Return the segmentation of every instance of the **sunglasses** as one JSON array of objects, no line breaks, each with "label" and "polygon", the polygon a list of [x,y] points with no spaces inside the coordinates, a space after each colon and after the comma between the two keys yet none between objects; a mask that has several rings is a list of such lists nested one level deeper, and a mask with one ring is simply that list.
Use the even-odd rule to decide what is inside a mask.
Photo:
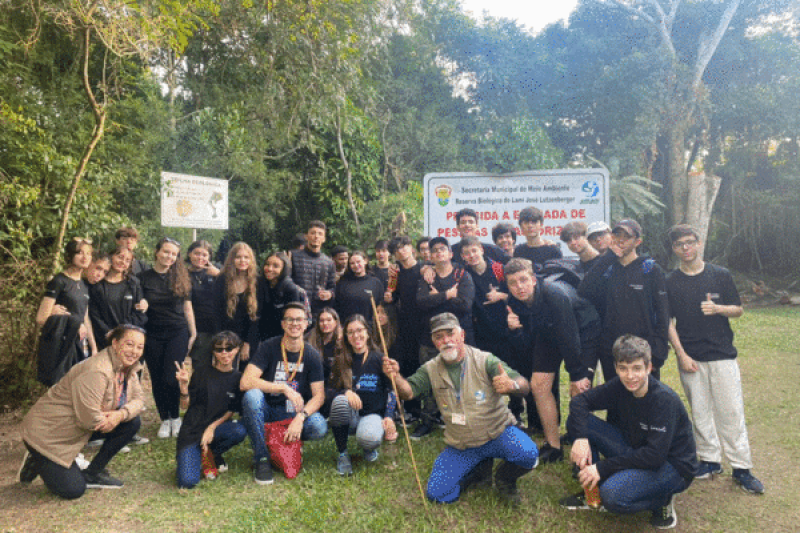
[{"label": "sunglasses", "polygon": [[176,240],[169,237],[165,237],[162,239],[162,243],[169,243],[174,245],[180,248],[182,246],[180,242]]},{"label": "sunglasses", "polygon": [[79,243],[83,243],[91,245],[94,243],[91,239],[82,237],[73,237],[73,239],[72,240]]},{"label": "sunglasses", "polygon": [[238,346],[231,345],[228,345],[224,346],[215,346],[212,351],[216,353],[231,352],[239,348]]}]

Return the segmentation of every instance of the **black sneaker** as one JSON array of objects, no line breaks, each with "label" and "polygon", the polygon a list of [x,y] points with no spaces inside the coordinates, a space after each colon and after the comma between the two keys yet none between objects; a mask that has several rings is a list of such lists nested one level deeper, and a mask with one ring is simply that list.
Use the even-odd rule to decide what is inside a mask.
[{"label": "black sneaker", "polygon": [[487,458],[482,461],[465,476],[460,483],[461,489],[461,494],[472,488],[492,488],[492,477],[494,460],[491,458]]},{"label": "black sneaker", "polygon": [[521,498],[518,491],[517,484],[518,478],[532,470],[525,468],[504,460],[497,469],[495,473],[495,486],[501,496],[513,507],[518,507],[521,503]]},{"label": "black sneaker", "polygon": [[85,470],[83,472],[87,488],[106,489],[119,489],[123,487],[124,483],[120,480],[111,476],[106,470],[93,474]]},{"label": "black sneaker", "polygon": [[270,461],[268,458],[264,457],[259,460],[254,469],[254,478],[256,483],[260,485],[269,485],[273,483],[273,476]]},{"label": "black sneaker", "polygon": [[436,414],[433,420],[433,421],[435,425],[442,429],[443,429],[447,426],[446,425],[440,414]]},{"label": "black sneaker", "polygon": [[712,478],[712,475],[718,475],[723,473],[723,469],[720,463],[701,461],[697,474],[695,475],[695,479],[708,479]]},{"label": "black sneaker", "polygon": [[38,477],[38,471],[36,463],[36,458],[26,449],[18,474],[18,479],[20,483],[30,483]]},{"label": "black sneaker", "polygon": [[561,448],[554,448],[548,443],[544,443],[539,449],[539,460],[540,464],[546,464],[560,462],[563,460],[563,452]]},{"label": "black sneaker", "polygon": [[761,482],[751,474],[749,470],[741,469],[735,469],[732,476],[735,483],[741,486],[742,489],[750,493],[757,494],[763,494],[765,489]]},{"label": "black sneaker", "polygon": [[420,440],[424,437],[431,433],[434,429],[430,425],[425,422],[419,422],[414,430],[410,436],[411,440]]},{"label": "black sneaker", "polygon": [[652,511],[652,516],[650,522],[650,524],[658,529],[671,529],[675,527],[677,523],[677,517],[674,508],[674,495],[671,495],[667,505],[656,510]]},{"label": "black sneaker", "polygon": [[586,501],[585,493],[582,491],[580,492],[563,498],[559,501],[559,505],[564,508],[570,510],[592,510],[592,506],[591,508]]}]

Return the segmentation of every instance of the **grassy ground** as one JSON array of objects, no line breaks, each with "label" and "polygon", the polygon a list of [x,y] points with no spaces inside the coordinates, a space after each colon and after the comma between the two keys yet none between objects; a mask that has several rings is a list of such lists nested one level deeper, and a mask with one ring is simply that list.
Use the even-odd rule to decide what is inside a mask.
[{"label": "grassy ground", "polygon": [[[154,442],[113,459],[109,470],[125,479],[126,487],[118,491],[90,491],[77,502],[64,502],[51,495],[38,480],[28,488],[15,483],[15,475],[23,451],[13,420],[0,429],[0,531],[289,531],[520,531],[543,532],[651,531],[647,513],[623,517],[606,513],[570,512],[558,508],[558,498],[580,489],[571,478],[567,464],[542,466],[519,481],[524,504],[518,512],[507,507],[491,490],[473,490],[454,506],[423,506],[404,443],[384,446],[378,463],[365,465],[353,447],[355,476],[342,480],[334,471],[335,454],[332,437],[305,446],[305,468],[296,480],[288,481],[276,472],[276,484],[264,488],[253,483],[250,468],[251,450],[245,442],[227,455],[230,470],[214,482],[203,482],[194,491],[176,490],[174,479],[174,440],[160,441],[154,437],[157,426],[152,409],[145,413],[145,434]],[[795,310],[785,308],[751,311],[735,322],[755,473],[767,485],[765,496],[752,496],[733,486],[728,465],[725,474],[710,481],[698,481],[677,498],[678,532],[800,532],[800,469],[797,463],[797,433],[800,402],[794,393],[800,380],[800,363],[796,357],[800,342],[800,317]],[[432,437],[413,446],[424,485],[436,455],[443,447],[440,429]],[[662,373],[665,382],[681,393],[673,356]]]}]

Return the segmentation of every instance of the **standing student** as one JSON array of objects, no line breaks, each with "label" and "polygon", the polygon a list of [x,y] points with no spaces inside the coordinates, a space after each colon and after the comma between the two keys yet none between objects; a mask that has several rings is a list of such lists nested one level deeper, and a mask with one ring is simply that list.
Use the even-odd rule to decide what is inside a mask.
[{"label": "standing student", "polygon": [[82,278],[83,271],[90,266],[92,258],[92,243],[89,239],[75,238],[66,244],[64,253],[66,266],[65,270],[55,276],[48,282],[35,319],[37,324],[41,329],[39,367],[38,380],[48,386],[52,386],[76,363],[97,352],[97,348],[94,337],[88,312],[89,302],[89,290]]},{"label": "standing student", "polygon": [[[650,345],[643,339],[625,334],[614,343],[613,352],[618,377],[572,398],[567,424],[569,433],[575,437],[570,457],[579,469],[578,479],[586,490],[598,487],[603,507],[613,513],[625,514],[648,510],[652,511],[651,524],[660,529],[673,528],[678,523],[674,508],[674,495],[687,490],[697,471],[696,451],[689,418],[682,401],[674,391],[650,375],[652,369]],[[561,505],[569,510],[589,509],[583,492],[561,499]],[[613,423],[599,419],[591,412],[606,410],[615,406],[621,416]]]},{"label": "standing student", "polygon": [[419,238],[416,244],[416,248],[419,261],[429,261],[431,260],[429,244],[430,238],[431,237],[425,236]]},{"label": "standing student", "polygon": [[[390,253],[388,247],[389,241],[380,238],[375,244],[374,250],[375,252],[376,264],[370,267],[370,272],[382,282],[384,286],[384,291],[386,291],[388,287],[390,260]],[[382,299],[376,296],[377,301],[378,300]]]},{"label": "standing student", "polygon": [[589,224],[587,228],[587,239],[589,243],[600,255],[605,254],[610,247],[612,242],[611,229],[607,223],[603,221],[597,221]]},{"label": "standing student", "polygon": [[[212,341],[213,364],[193,372],[190,379],[189,370],[183,365],[179,365],[175,376],[180,386],[182,407],[188,408],[177,441],[176,461],[177,465],[177,485],[181,488],[192,488],[197,485],[203,476],[213,481],[218,473],[226,471],[227,467],[223,454],[231,448],[244,440],[247,434],[244,426],[231,419],[233,414],[241,410],[240,372],[234,368],[234,362],[242,345],[241,339],[234,332],[224,331],[213,336]],[[210,452],[217,470],[204,471],[202,464],[202,454]]]},{"label": "standing student", "polygon": [[334,390],[334,396],[331,404],[329,422],[338,453],[336,470],[341,475],[351,475],[353,471],[347,447],[348,435],[354,432],[359,445],[364,451],[364,460],[369,463],[376,462],[379,456],[379,448],[385,432],[395,432],[393,417],[394,405],[387,405],[391,384],[387,376],[382,373],[382,354],[378,352],[369,332],[369,325],[362,315],[353,315],[344,324],[345,335],[343,347],[336,355],[331,382]]},{"label": "standing student", "polygon": [[516,230],[512,224],[500,222],[492,228],[492,239],[494,243],[504,251],[509,258],[514,256],[517,235]]},{"label": "standing student", "polygon": [[320,411],[326,419],[329,415],[331,403],[334,395],[331,377],[336,354],[343,349],[344,336],[342,326],[338,314],[333,308],[325,307],[316,318],[316,322],[307,336],[307,342],[322,356],[325,393],[325,401]]},{"label": "standing student", "polygon": [[580,268],[579,271],[584,274],[590,271],[600,256],[600,253],[592,247],[587,238],[587,224],[579,222],[570,222],[563,227],[559,236],[560,240],[566,244],[569,250],[578,256]]},{"label": "standing student", "polygon": [[[430,319],[442,313],[451,313],[458,318],[468,344],[474,344],[474,333],[472,321],[472,308],[475,292],[474,284],[469,273],[461,266],[454,266],[451,260],[453,255],[447,240],[443,237],[436,237],[429,241],[433,260],[433,280],[430,284],[423,278],[419,280],[416,298],[416,304],[421,313],[422,329],[420,336],[420,366],[437,356],[438,351],[430,336]],[[437,407],[433,396],[424,393],[419,395],[422,406],[421,420],[410,437],[417,441],[429,434],[437,422]]]},{"label": "standing student", "polygon": [[84,280],[89,287],[103,280],[108,273],[111,266],[111,260],[108,254],[97,251],[93,253],[92,260],[88,268],[84,270]]},{"label": "standing student", "polygon": [[353,315],[358,314],[365,316],[371,326],[373,319],[372,298],[377,302],[381,300],[385,291],[385,286],[379,279],[367,271],[368,259],[364,251],[356,250],[350,255],[348,269],[344,276],[337,283],[335,293],[335,307],[343,321]]},{"label": "standing student", "polygon": [[219,271],[211,262],[213,251],[211,244],[204,240],[199,240],[192,243],[187,250],[186,261],[192,288],[192,305],[197,331],[197,337],[189,354],[195,371],[201,368],[210,366],[212,361],[211,346],[211,339],[215,332],[214,306],[213,299],[213,284]]},{"label": "standing student", "polygon": [[294,251],[291,258],[292,262],[291,276],[294,282],[305,290],[309,298],[312,312],[315,317],[323,307],[333,304],[334,291],[336,282],[336,269],[330,257],[321,252],[321,248],[326,240],[326,226],[322,221],[314,220],[309,222],[308,229],[306,236],[307,242],[303,250]]},{"label": "standing student", "polygon": [[331,250],[331,259],[333,260],[336,270],[336,282],[338,282],[345,273],[348,267],[349,253],[348,248],[342,245],[336,245]]},{"label": "standing student", "polygon": [[140,278],[144,296],[148,302],[146,330],[148,335],[145,347],[144,357],[150,373],[153,394],[158,412],[162,422],[158,432],[158,438],[177,437],[180,430],[179,403],[180,392],[175,375],[175,363],[183,361],[190,351],[197,336],[191,298],[191,284],[187,270],[180,258],[180,242],[165,236],[157,243],[153,267],[142,273]]},{"label": "standing student", "polygon": [[705,263],[699,253],[701,241],[695,229],[687,225],[679,225],[672,228],[669,235],[673,251],[680,261],[679,268],[667,275],[666,284],[671,313],[676,318],[670,326],[669,337],[677,357],[681,381],[692,411],[694,434],[700,466],[696,478],[706,479],[723,472],[721,461],[724,454],[733,469],[733,480],[746,491],[757,494],[764,493],[764,485],[751,474],[752,461],[745,419],[740,371],[736,360],[737,351],[733,344],[734,335],[728,319],[741,317],[744,312],[739,295],[729,271],[722,267]]},{"label": "standing student", "polygon": [[[478,237],[479,232],[478,215],[476,211],[470,208],[464,208],[457,212],[455,216],[458,231],[461,238],[473,236]],[[500,248],[494,244],[484,243],[484,255],[489,258],[502,264],[506,263],[510,257]],[[452,250],[454,261],[460,263],[461,259],[461,243],[458,242],[452,246]],[[433,251],[431,245],[431,252]]]},{"label": "standing student", "polygon": [[600,319],[591,304],[578,296],[574,288],[563,282],[547,280],[535,277],[530,261],[520,258],[513,258],[505,267],[506,280],[511,296],[508,301],[508,322],[510,330],[521,330],[524,348],[532,363],[531,387],[544,431],[546,442],[540,449],[540,460],[544,463],[560,461],[563,457],[559,436],[558,404],[552,390],[554,382],[559,378],[562,359],[569,374],[571,397],[591,387],[591,369],[589,361],[593,362],[597,338],[600,334]]},{"label": "standing student", "polygon": [[136,258],[136,251],[139,241],[139,233],[134,227],[123,227],[116,231],[115,235],[116,247],[127,247],[133,255],[131,270],[132,275],[138,276],[150,267],[143,261]]},{"label": "standing student", "polygon": [[89,291],[90,295],[89,313],[98,348],[102,349],[108,346],[107,336],[110,331],[120,324],[132,324],[142,327],[147,321],[146,311],[148,305],[143,296],[141,285],[138,279],[130,274],[131,263],[133,256],[127,247],[116,248],[109,258],[111,266],[106,277],[90,287]]},{"label": "standing student", "polygon": [[291,279],[291,263],[289,257],[282,252],[274,252],[267,257],[263,267],[263,276],[258,279],[258,303],[259,317],[258,321],[259,341],[264,341],[282,334],[281,321],[284,307],[290,302],[303,302],[304,298],[299,289]]},{"label": "standing student", "polygon": [[527,259],[533,263],[536,272],[545,261],[552,259],[558,259],[563,256],[557,244],[542,237],[543,229],[543,213],[538,208],[531,206],[521,210],[519,216],[519,225],[526,242],[516,246],[514,253],[514,257]]},{"label": "standing student", "polygon": [[243,343],[238,355],[241,362],[247,362],[257,347],[259,338],[257,285],[258,279],[254,254],[250,246],[243,242],[237,242],[231,248],[227,256],[223,267],[215,280],[213,289],[215,332],[232,331],[242,339]]},{"label": "standing student", "polygon": [[600,344],[599,355],[606,381],[615,375],[612,347],[617,338],[625,334],[631,334],[646,339],[650,344],[652,352],[653,376],[657,378],[668,354],[667,337],[669,322],[669,308],[663,270],[652,258],[638,256],[637,249],[642,243],[642,228],[635,220],[623,219],[616,224],[612,233],[613,243],[610,249],[613,253],[602,256],[581,283],[578,290],[579,294],[593,303],[603,319],[603,334]]}]

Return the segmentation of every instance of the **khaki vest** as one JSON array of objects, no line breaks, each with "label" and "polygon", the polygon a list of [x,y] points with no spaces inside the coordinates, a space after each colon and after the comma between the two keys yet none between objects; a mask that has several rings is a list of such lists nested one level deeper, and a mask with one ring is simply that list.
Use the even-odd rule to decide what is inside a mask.
[{"label": "khaki vest", "polygon": [[[463,363],[467,365],[461,385],[461,398],[458,402],[455,388],[444,362],[440,355],[425,364],[431,383],[432,390],[445,423],[444,438],[446,444],[458,449],[478,447],[498,437],[509,425],[513,425],[515,421],[504,400],[503,396],[495,391],[490,377],[486,371],[486,360],[490,354],[469,346],[464,346],[465,355]],[[453,424],[453,413],[465,415],[466,425]]]}]

